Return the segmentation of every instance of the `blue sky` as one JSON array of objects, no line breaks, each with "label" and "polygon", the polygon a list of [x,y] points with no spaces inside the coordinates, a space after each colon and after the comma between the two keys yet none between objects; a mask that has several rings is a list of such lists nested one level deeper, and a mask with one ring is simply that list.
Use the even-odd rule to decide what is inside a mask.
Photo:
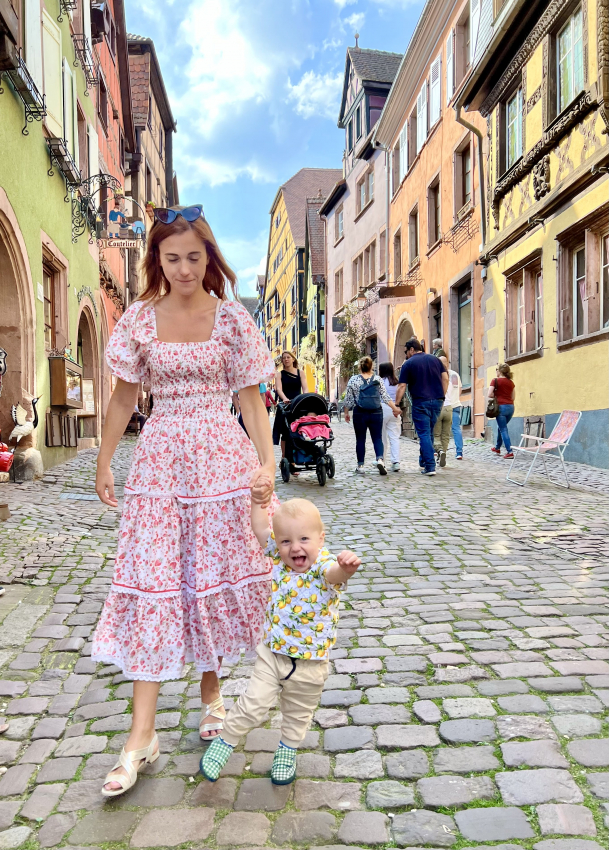
[{"label": "blue sky", "polygon": [[153,38],[178,127],[174,145],[174,164],[178,177],[181,204],[201,202],[225,256],[238,273],[241,295],[254,294],[256,274],[264,271],[270,207],[279,186],[302,167],[341,167],[344,132],[336,128],[347,46],[354,45],[354,32],[360,31],[359,46],[403,53],[424,4],[421,0],[153,0],[125,0],[128,31]]}]

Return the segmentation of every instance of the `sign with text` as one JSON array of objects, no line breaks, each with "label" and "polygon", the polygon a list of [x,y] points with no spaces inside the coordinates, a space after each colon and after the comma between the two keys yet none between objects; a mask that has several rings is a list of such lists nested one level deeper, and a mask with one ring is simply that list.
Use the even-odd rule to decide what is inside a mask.
[{"label": "sign with text", "polygon": [[115,248],[139,248],[142,243],[141,239],[132,239],[110,238],[108,239],[98,239],[97,244],[100,249]]},{"label": "sign with text", "polygon": [[346,320],[342,317],[332,316],[332,331],[335,333],[343,333],[346,329]]}]

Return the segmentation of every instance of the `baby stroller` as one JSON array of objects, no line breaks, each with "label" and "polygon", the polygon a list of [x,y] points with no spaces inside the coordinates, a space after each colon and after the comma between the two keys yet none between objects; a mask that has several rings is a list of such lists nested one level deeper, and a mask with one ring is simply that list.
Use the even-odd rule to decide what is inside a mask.
[{"label": "baby stroller", "polygon": [[[333,433],[330,427],[328,404],[321,395],[314,393],[305,393],[296,397],[288,404],[281,404],[288,428],[286,446],[293,458],[293,471],[307,471],[315,469],[320,486],[324,486],[327,478],[333,478],[335,474],[335,459],[326,451],[333,442]],[[290,478],[290,462],[286,456],[280,461],[280,470],[283,481],[287,483]]]}]

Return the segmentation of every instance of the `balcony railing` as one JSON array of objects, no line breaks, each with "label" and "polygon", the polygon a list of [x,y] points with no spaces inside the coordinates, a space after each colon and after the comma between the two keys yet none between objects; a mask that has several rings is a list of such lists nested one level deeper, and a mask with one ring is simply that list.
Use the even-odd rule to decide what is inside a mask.
[{"label": "balcony railing", "polygon": [[90,43],[86,35],[81,33],[74,33],[72,37],[74,45],[76,57],[74,64],[76,67],[80,64],[84,73],[86,85],[85,94],[88,94],[88,88],[97,86],[98,82],[98,77]]},{"label": "balcony railing", "polygon": [[35,120],[40,121],[46,116],[46,107],[45,96],[39,92],[23,58],[23,54],[20,48],[16,62],[16,66],[0,73],[0,95],[4,91],[1,84],[3,74],[8,77],[16,94],[21,100],[24,106],[25,116],[25,123],[21,133],[28,135],[28,125]]},{"label": "balcony railing", "polygon": [[64,138],[52,137],[46,139],[51,161],[51,165],[48,171],[49,176],[54,176],[53,168],[56,167],[60,170],[65,180],[67,190],[73,191],[79,187],[82,181],[81,173],[72,156],[69,150],[67,142]]}]

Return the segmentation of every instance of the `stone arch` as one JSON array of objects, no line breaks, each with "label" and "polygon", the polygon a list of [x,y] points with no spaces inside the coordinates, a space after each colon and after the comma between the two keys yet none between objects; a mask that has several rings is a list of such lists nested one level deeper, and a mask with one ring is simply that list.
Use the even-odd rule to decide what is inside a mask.
[{"label": "stone arch", "polygon": [[83,366],[83,380],[93,380],[94,386],[96,411],[95,416],[83,416],[82,437],[89,440],[99,437],[101,416],[100,393],[100,372],[99,341],[98,332],[94,317],[94,306],[86,295],[81,302],[77,325],[77,343],[76,352],[78,362]]},{"label": "stone arch", "polygon": [[7,441],[13,426],[10,410],[12,405],[18,402],[29,402],[35,395],[36,384],[35,365],[35,306],[33,286],[25,242],[16,217],[5,191],[0,186],[0,344],[7,352],[7,371],[3,379],[3,391],[0,397],[0,423],[3,439]]},{"label": "stone arch", "polygon": [[405,360],[405,342],[415,335],[412,321],[407,314],[401,317],[396,333],[394,345],[393,358],[393,363],[397,371]]}]

